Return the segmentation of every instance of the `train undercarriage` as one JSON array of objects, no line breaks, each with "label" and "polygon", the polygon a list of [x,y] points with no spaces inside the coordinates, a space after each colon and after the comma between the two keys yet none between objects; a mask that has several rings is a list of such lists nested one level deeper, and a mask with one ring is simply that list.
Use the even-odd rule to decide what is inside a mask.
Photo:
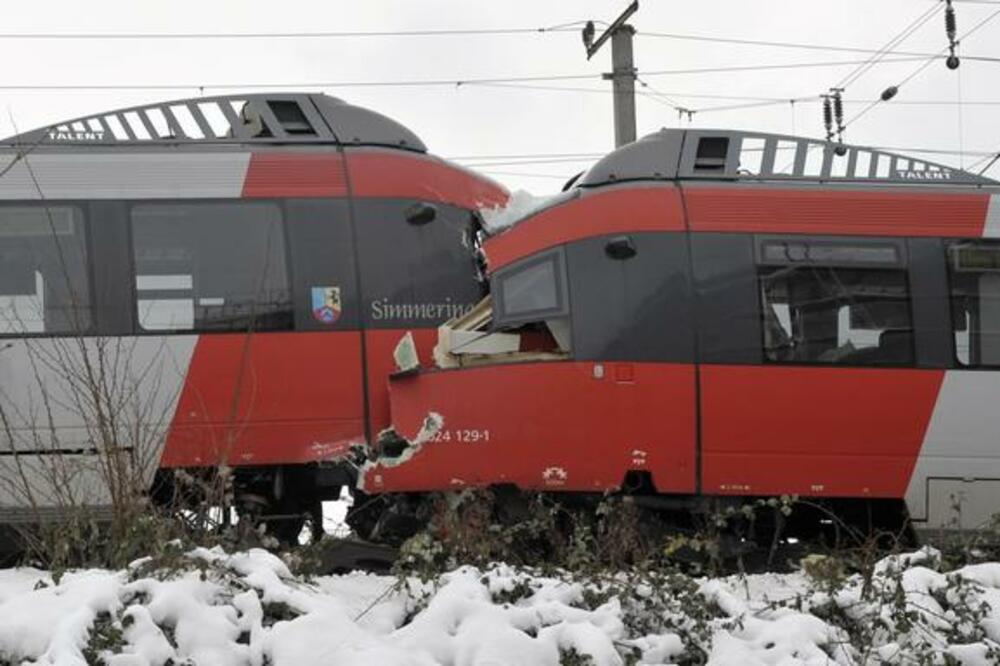
[{"label": "train undercarriage", "polygon": [[[351,534],[336,534],[325,543],[336,553],[329,570],[346,570],[356,567],[385,572],[409,538],[423,534],[446,544],[458,539],[475,540],[485,552],[526,563],[551,561],[573,541],[587,534],[595,559],[608,559],[608,564],[631,565],[652,558],[666,558],[680,565],[728,571],[776,570],[794,566],[805,554],[866,547],[887,549],[911,547],[918,543],[902,500],[874,499],[740,496],[668,495],[658,493],[646,472],[628,473],[619,490],[599,493],[524,491],[508,484],[441,492],[405,492],[370,494],[355,487],[354,465],[310,466],[237,470],[232,482],[232,506],[238,521],[274,538],[282,548],[324,540],[323,503],[343,499],[343,489],[350,489],[351,501],[345,518]],[[614,530],[631,529],[628,538],[617,536],[610,556],[600,540],[612,524]],[[162,474],[158,500],[176,502],[179,495],[165,493]]]}]

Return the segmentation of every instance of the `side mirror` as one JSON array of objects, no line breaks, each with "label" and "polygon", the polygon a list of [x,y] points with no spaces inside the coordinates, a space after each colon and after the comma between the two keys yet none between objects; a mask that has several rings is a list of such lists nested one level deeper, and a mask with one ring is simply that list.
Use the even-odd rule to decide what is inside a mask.
[{"label": "side mirror", "polygon": [[620,236],[610,239],[605,245],[605,252],[608,257],[618,260],[625,260],[633,257],[638,253],[631,238],[627,236]]},{"label": "side mirror", "polygon": [[437,208],[433,205],[421,202],[417,202],[407,207],[404,213],[405,218],[408,223],[417,226],[421,226],[429,223],[436,219],[437,212]]}]

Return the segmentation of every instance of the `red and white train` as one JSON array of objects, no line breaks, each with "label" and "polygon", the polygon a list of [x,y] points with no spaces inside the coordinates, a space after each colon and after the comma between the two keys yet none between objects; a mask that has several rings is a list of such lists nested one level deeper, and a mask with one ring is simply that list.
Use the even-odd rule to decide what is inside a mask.
[{"label": "red and white train", "polygon": [[393,378],[390,391],[394,427],[411,444],[402,463],[390,457],[368,465],[361,480],[367,492],[405,492],[497,484],[565,492],[631,491],[673,498],[675,506],[709,497],[794,495],[909,517],[918,528],[983,526],[1000,508],[1000,189],[994,181],[955,169],[871,149],[850,147],[841,155],[829,144],[787,136],[689,129],[663,130],[605,156],[556,199],[483,243],[490,281],[491,304],[443,329],[437,355],[441,368]]},{"label": "red and white train", "polygon": [[[871,149],[849,147],[841,156],[831,145],[801,138],[732,131],[664,130],[607,155],[547,205],[484,241],[477,209],[502,206],[509,195],[496,183],[429,155],[415,134],[384,116],[322,95],[289,94],[199,98],[98,114],[7,139],[0,154],[0,478],[0,522],[25,519],[71,502],[107,503],[98,450],[109,439],[151,462],[162,490],[176,471],[233,469],[238,502],[270,515],[301,516],[348,484],[370,495],[502,486],[570,493],[631,492],[685,507],[715,497],[799,495],[906,514],[920,527],[978,527],[1000,506],[1000,184],[960,170]],[[395,374],[394,349],[408,331],[421,358],[435,358],[441,368]],[[95,420],[94,385],[115,409]],[[403,440],[378,437],[390,423]]]},{"label": "red and white train", "polygon": [[482,295],[467,244],[475,210],[504,203],[508,193],[496,183],[429,154],[417,135],[383,115],[319,94],[269,94],[190,99],[100,113],[6,139],[0,148],[0,382],[0,522],[29,518],[51,507],[109,501],[97,448],[109,440],[147,461],[165,484],[172,470],[233,468],[240,497],[260,503],[264,513],[296,514],[341,490],[341,470],[321,465],[368,441],[390,421],[386,380],[397,338],[411,330],[419,347],[429,352],[438,323],[471,307]]}]

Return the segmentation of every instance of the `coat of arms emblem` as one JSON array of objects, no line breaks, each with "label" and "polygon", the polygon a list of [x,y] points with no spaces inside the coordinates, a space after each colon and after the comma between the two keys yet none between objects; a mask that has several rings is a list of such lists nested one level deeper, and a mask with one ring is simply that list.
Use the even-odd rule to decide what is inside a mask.
[{"label": "coat of arms emblem", "polygon": [[315,319],[323,324],[332,325],[339,319],[342,311],[342,305],[340,292],[340,288],[336,286],[321,286],[317,287],[312,287],[312,312]]}]

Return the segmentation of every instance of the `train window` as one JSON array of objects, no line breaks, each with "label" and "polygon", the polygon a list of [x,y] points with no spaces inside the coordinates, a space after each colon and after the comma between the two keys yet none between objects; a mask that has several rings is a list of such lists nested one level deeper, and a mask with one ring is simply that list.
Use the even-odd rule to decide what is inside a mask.
[{"label": "train window", "polygon": [[496,321],[501,326],[532,321],[540,321],[568,314],[568,302],[564,272],[564,252],[560,249],[528,260],[498,273],[495,277],[492,292],[496,301]]},{"label": "train window", "polygon": [[848,365],[905,365],[914,362],[913,336],[906,275],[903,269],[850,268],[809,265],[761,267],[759,274],[765,359],[772,362],[797,363],[824,363]]},{"label": "train window", "polygon": [[1000,365],[1000,243],[980,242],[957,242],[948,248],[948,259],[954,336],[957,360],[963,365],[972,367]]},{"label": "train window", "polygon": [[90,293],[85,230],[82,212],[77,208],[64,206],[0,207],[0,334],[7,335],[49,333],[83,333],[91,328]]},{"label": "train window", "polygon": [[133,252],[135,264],[138,319],[141,329],[148,331],[227,330],[278,330],[292,328],[292,306],[287,274],[285,245],[280,209],[275,205],[262,202],[225,203],[139,204],[132,209]]}]

